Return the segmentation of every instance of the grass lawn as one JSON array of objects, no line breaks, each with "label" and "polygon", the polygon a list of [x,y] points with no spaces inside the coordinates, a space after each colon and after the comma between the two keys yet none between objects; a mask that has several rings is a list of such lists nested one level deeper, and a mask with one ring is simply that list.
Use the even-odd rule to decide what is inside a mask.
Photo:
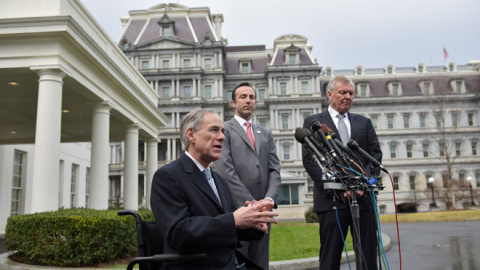
[{"label": "grass lawn", "polygon": [[[276,261],[315,257],[319,255],[319,240],[318,223],[284,222],[272,225],[270,249],[270,261]],[[400,223],[405,222],[442,222],[453,221],[480,220],[480,210],[457,210],[455,211],[442,211],[415,213],[399,214],[398,219]],[[395,222],[395,215],[380,215],[381,223],[390,223]],[[352,250],[352,241],[349,233],[346,244],[348,251]],[[117,268],[126,269],[127,264],[117,264],[119,265],[106,267],[109,268]]]}]

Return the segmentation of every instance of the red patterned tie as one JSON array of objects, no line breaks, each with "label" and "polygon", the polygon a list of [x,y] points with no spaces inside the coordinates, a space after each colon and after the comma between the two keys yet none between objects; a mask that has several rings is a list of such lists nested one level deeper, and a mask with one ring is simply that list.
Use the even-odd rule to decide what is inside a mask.
[{"label": "red patterned tie", "polygon": [[247,128],[246,127],[246,132],[248,137],[250,140],[252,144],[254,149],[256,149],[255,147],[255,143],[252,132],[250,126],[252,125],[248,122],[245,123],[245,124]]}]

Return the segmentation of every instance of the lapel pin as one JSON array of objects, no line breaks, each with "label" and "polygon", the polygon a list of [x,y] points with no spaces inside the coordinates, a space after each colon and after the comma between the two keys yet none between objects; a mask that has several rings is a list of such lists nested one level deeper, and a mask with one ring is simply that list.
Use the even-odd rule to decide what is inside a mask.
[{"label": "lapel pin", "polygon": [[262,132],[258,130],[257,129],[257,133],[260,134]]}]

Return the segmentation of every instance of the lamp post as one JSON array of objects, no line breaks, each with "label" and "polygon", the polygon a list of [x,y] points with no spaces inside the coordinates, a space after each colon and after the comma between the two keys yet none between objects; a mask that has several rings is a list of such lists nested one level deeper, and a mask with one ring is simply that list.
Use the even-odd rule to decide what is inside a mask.
[{"label": "lamp post", "polygon": [[428,181],[430,184],[431,189],[432,193],[432,203],[430,203],[430,207],[437,207],[437,205],[435,201],[434,190],[434,183],[435,179],[432,177],[431,176],[428,180]]},{"label": "lamp post", "polygon": [[476,205],[473,199],[472,183],[473,179],[470,175],[469,177],[468,175],[467,180],[469,183],[470,195],[471,199],[470,206],[474,206]]}]

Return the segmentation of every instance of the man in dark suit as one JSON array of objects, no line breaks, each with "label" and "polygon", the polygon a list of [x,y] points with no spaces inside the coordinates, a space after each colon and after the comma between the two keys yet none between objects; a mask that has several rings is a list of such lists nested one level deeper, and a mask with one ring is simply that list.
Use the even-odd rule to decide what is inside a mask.
[{"label": "man in dark suit", "polygon": [[206,253],[206,258],[191,262],[183,262],[167,263],[164,269],[238,269],[241,263],[235,249],[239,240],[257,238],[268,232],[268,223],[277,222],[273,217],[278,215],[278,212],[266,211],[274,207],[272,202],[264,202],[254,205],[249,202],[237,210],[226,182],[214,172],[209,175],[202,171],[210,170],[210,163],[220,158],[223,141],[225,140],[223,123],[220,117],[211,109],[200,109],[191,112],[184,117],[181,124],[181,139],[183,147],[186,151],[179,159],[158,169],[154,176],[152,184],[151,207],[164,240],[164,253]]},{"label": "man in dark suit", "polygon": [[[320,269],[340,269],[340,264],[343,245],[342,236],[346,237],[349,226],[353,237],[353,225],[352,215],[348,199],[344,199],[352,194],[344,193],[338,193],[334,195],[324,189],[322,178],[323,174],[320,167],[307,151],[303,148],[303,164],[308,174],[314,182],[314,210],[318,215],[321,246],[320,253]],[[377,136],[370,119],[349,112],[354,98],[354,84],[350,79],[344,76],[337,76],[331,79],[327,87],[327,94],[331,102],[328,110],[305,118],[303,127],[309,129],[312,133],[311,124],[313,120],[317,120],[328,127],[341,137],[346,136],[345,140],[352,139],[356,141],[360,147],[381,163],[382,154]],[[370,194],[362,191],[356,191],[357,199],[360,209],[360,237],[363,254],[365,269],[373,270],[377,269],[376,258],[376,224]],[[366,167],[366,176],[377,176],[378,170],[371,172],[368,160],[359,154],[357,154],[361,162]],[[347,134],[340,134],[338,126],[341,120],[345,123]],[[338,224],[337,221],[336,212],[338,212]],[[340,223],[342,230],[338,230]],[[335,205],[337,211],[333,210]]]},{"label": "man in dark suit", "polygon": [[[277,156],[275,144],[271,131],[252,123],[252,115],[256,107],[256,92],[250,84],[242,83],[233,90],[231,103],[235,110],[235,117],[225,123],[225,138],[224,148],[220,159],[214,163],[215,169],[228,183],[234,199],[236,207],[243,206],[245,201],[267,201],[276,202],[281,185],[280,176],[280,162]],[[242,243],[242,252],[246,253],[248,258],[265,269],[269,269],[269,233],[261,239]]]}]

